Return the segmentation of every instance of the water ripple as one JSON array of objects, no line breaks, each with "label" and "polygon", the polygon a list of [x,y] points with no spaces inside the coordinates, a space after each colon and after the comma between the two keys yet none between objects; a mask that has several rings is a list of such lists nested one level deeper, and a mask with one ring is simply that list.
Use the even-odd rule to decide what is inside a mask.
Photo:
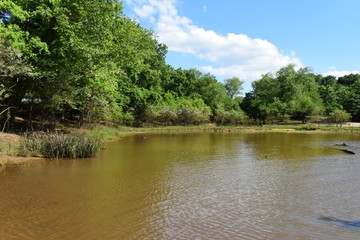
[{"label": "water ripple", "polygon": [[4,169],[0,174],[0,239],[22,239],[26,240],[43,239],[55,240],[78,239],[182,239],[316,239],[357,239],[360,232],[335,226],[318,220],[318,216],[331,216],[346,219],[358,220],[359,199],[360,163],[356,156],[345,155],[322,149],[308,149],[303,146],[328,146],[338,142],[348,142],[356,152],[360,149],[359,136],[351,134],[304,134],[300,135],[260,133],[244,134],[199,134],[150,135],[145,139],[140,136],[131,137],[118,143],[114,143],[96,159],[50,162]]}]

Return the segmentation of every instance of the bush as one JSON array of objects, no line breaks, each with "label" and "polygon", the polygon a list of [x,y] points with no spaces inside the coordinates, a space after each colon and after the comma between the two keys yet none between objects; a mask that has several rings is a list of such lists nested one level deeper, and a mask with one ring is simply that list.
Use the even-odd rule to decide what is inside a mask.
[{"label": "bush", "polygon": [[177,122],[177,115],[176,108],[168,106],[155,106],[153,105],[148,107],[145,111],[143,118],[143,122],[148,125],[172,125]]},{"label": "bush", "polygon": [[211,111],[209,107],[198,108],[192,107],[182,107],[178,109],[178,117],[179,123],[184,124],[201,124],[206,123],[210,121]]},{"label": "bush", "polygon": [[351,118],[351,114],[346,112],[347,111],[341,110],[334,110],[333,112],[329,113],[328,120],[329,123],[336,123],[337,126],[339,123],[341,127],[342,125],[342,124],[350,120]]},{"label": "bush", "polygon": [[173,101],[171,103],[165,102],[161,104],[157,105],[152,105],[147,107],[142,118],[143,123],[149,125],[163,125],[186,124],[200,124],[209,122],[212,113],[210,107],[206,106],[201,99],[197,99],[179,98],[177,102]]},{"label": "bush", "polygon": [[158,110],[158,115],[157,119],[158,121],[167,125],[171,125],[176,123],[178,120],[177,109],[172,107],[163,107]]},{"label": "bush", "polygon": [[210,108],[206,107],[180,107],[158,106],[150,106],[145,113],[144,120],[147,124],[156,125],[163,125],[186,124],[200,124],[204,123],[209,122],[211,114]]},{"label": "bush", "polygon": [[62,134],[60,133],[34,133],[23,136],[25,137],[21,142],[19,148],[18,155],[23,156],[33,156],[40,155],[49,158],[81,158],[94,157],[100,148],[100,144],[98,140],[87,138],[83,136]]},{"label": "bush", "polygon": [[231,111],[227,111],[220,109],[219,109],[215,111],[214,120],[217,124],[224,125],[238,125],[243,124],[245,123],[247,118],[244,112],[240,111],[236,111],[232,110]]},{"label": "bush", "polygon": [[145,114],[145,121],[150,124],[161,125],[172,125],[176,123],[177,123],[178,119],[177,113],[177,109],[176,107],[164,106],[150,106],[147,110]]}]

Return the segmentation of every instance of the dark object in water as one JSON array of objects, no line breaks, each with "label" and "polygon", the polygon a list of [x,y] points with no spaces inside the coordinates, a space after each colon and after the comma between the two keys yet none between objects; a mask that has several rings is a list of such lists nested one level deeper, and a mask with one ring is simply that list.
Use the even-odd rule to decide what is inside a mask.
[{"label": "dark object in water", "polygon": [[345,143],[341,143],[343,144],[336,144],[336,146],[349,146]]},{"label": "dark object in water", "polygon": [[317,219],[333,223],[340,226],[349,228],[356,229],[360,230],[360,221],[352,221],[346,220],[330,217],[320,217]]},{"label": "dark object in water", "polygon": [[334,148],[336,149],[344,152],[349,154],[353,154],[354,156],[355,152],[347,149],[340,149]]}]

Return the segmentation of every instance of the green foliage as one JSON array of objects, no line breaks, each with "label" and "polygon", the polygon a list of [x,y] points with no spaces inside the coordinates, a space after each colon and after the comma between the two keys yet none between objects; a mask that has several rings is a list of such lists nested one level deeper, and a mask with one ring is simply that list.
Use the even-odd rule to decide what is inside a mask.
[{"label": "green foliage", "polygon": [[332,76],[323,77],[319,76],[317,77],[320,84],[319,92],[325,106],[326,115],[337,110],[344,110],[349,113],[350,113],[353,121],[360,121],[360,74],[350,74],[344,76],[337,79]]},{"label": "green foliage", "polygon": [[219,109],[215,111],[214,119],[215,123],[222,125],[236,125],[245,124],[247,119],[247,118],[244,112],[242,111],[236,111],[234,110],[228,111],[220,109]]},{"label": "green foliage", "polygon": [[185,124],[201,124],[209,122],[211,114],[211,111],[209,107],[198,108],[194,107],[180,107],[178,111],[178,118],[180,123]]},{"label": "green foliage", "polygon": [[202,99],[203,99],[204,103],[208,106],[213,110],[218,109],[216,108],[222,107],[222,104],[226,96],[226,93],[225,86],[217,81],[215,77],[209,74],[204,74],[197,78],[194,85],[196,90],[195,95]]},{"label": "green foliage", "polygon": [[324,105],[325,113],[327,114],[332,111],[337,109],[341,109],[342,108],[340,104],[338,103],[339,99],[339,98],[336,93],[337,91],[337,82],[336,77],[332,76],[328,76],[324,77],[320,75],[316,76],[316,79],[319,84],[319,93]]},{"label": "green foliage", "polygon": [[172,125],[176,123],[178,119],[177,113],[177,109],[176,107],[166,106],[156,106],[152,105],[147,108],[147,109],[145,113],[144,120],[143,122],[147,125]]},{"label": "green foliage", "polygon": [[315,79],[315,75],[310,72],[308,68],[301,68],[296,71],[294,65],[288,65],[277,72],[275,77],[269,74],[264,75],[260,80],[253,82],[253,91],[245,96],[244,103],[244,108],[247,114],[251,116],[268,122],[281,121],[286,121],[289,117],[305,122],[313,115],[320,112],[322,109],[322,101],[318,89],[318,85]]},{"label": "green foliage", "polygon": [[180,98],[175,101],[168,94],[165,101],[160,105],[152,105],[148,107],[143,120],[144,124],[149,125],[168,125],[185,124],[196,125],[205,123],[209,122],[211,114],[211,109],[207,106],[204,103],[201,99],[196,99]]},{"label": "green foliage", "polygon": [[222,83],[209,73],[203,73],[195,69],[175,69],[165,63],[167,46],[158,42],[152,30],[141,27],[137,21],[128,18],[123,14],[121,1],[113,0],[104,1],[92,0],[58,0],[54,1],[42,0],[5,0],[0,3],[0,122],[3,128],[17,117],[23,117],[30,127],[32,122],[46,120],[55,121],[74,122],[79,125],[85,123],[110,123],[133,125],[150,124],[154,125],[199,124],[213,120],[221,124],[238,124],[244,122],[245,114],[259,123],[282,122],[292,119],[307,122],[314,114],[321,114],[343,109],[352,115],[352,120],[360,121],[360,74],[351,74],[340,78],[316,76],[307,68],[296,69],[294,65],[285,66],[274,74],[266,74],[253,83],[253,91],[246,93],[244,98],[240,97],[243,82],[236,77],[227,79]]},{"label": "green foliage", "polygon": [[359,77],[350,85],[348,86],[340,86],[339,89],[338,93],[339,97],[339,102],[342,106],[344,110],[352,115],[352,120],[355,121],[360,121],[360,75],[355,75]]},{"label": "green foliage", "polygon": [[225,87],[227,95],[232,99],[234,99],[236,95],[239,95],[243,89],[242,84],[245,83],[238,78],[236,77],[232,77],[234,78],[226,79],[225,82]]},{"label": "green foliage", "polygon": [[119,130],[119,129],[111,127],[102,126],[99,126],[95,127],[90,130],[86,131],[83,133],[77,133],[87,138],[96,139],[106,140],[118,138]]},{"label": "green foliage", "polygon": [[304,123],[306,123],[310,118],[312,116],[320,112],[321,108],[321,101],[317,101],[310,95],[306,95],[298,94],[288,103],[289,111],[295,119],[300,119]]},{"label": "green foliage", "polygon": [[34,69],[28,61],[26,61],[21,52],[11,47],[9,41],[6,40],[4,36],[4,29],[0,22],[0,118],[1,130],[4,130],[10,118],[11,113],[15,110],[11,100],[12,96],[16,96],[17,91],[23,91],[23,89],[19,89],[17,80],[14,81],[14,79],[25,78],[31,78],[34,74]]},{"label": "green foliage", "polygon": [[57,159],[60,158],[84,158],[93,157],[98,152],[100,148],[99,141],[97,140],[77,135],[68,135],[57,133],[31,133],[33,134],[26,135],[19,145],[18,155],[22,156],[26,156],[30,155],[33,156],[40,155],[49,158]]},{"label": "green foliage", "polygon": [[351,114],[347,113],[346,111],[340,110],[334,110],[333,112],[329,113],[328,119],[327,119],[329,123],[334,123],[342,125],[344,123],[350,120],[351,118]]},{"label": "green foliage", "polygon": [[[127,123],[134,114],[126,109],[137,109],[151,101],[154,94],[149,94],[150,90],[160,85],[161,79],[161,71],[165,64],[166,45],[158,44],[151,31],[140,27],[138,23],[123,16],[121,3],[115,0],[107,1],[85,0],[65,1],[5,1],[1,6],[1,39],[9,43],[5,51],[16,52],[15,61],[5,63],[8,70],[14,65],[19,66],[24,60],[28,61],[36,72],[34,76],[7,74],[1,81],[8,81],[7,86],[15,86],[11,99],[12,107],[19,109],[23,99],[37,100],[36,109],[47,109],[48,115],[54,117],[61,115],[66,118],[74,119],[74,117],[80,118],[81,122],[108,121]],[[140,91],[145,94],[132,94]],[[33,105],[24,107],[34,109]]]},{"label": "green foliage", "polygon": [[338,84],[345,86],[350,86],[354,84],[356,82],[360,80],[360,74],[349,74],[338,78]]},{"label": "green foliage", "polygon": [[300,131],[313,131],[321,129],[318,127],[314,127],[304,126],[306,127],[301,127],[295,128],[295,130]]}]

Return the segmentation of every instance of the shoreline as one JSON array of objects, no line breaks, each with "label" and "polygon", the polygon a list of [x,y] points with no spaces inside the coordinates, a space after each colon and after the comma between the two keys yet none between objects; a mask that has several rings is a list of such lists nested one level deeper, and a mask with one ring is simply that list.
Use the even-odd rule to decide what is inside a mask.
[{"label": "shoreline", "polygon": [[0,165],[1,168],[1,165],[16,165],[33,162],[43,161],[47,160],[47,158],[41,157],[29,157],[11,156],[1,156],[2,163]]},{"label": "shoreline", "polygon": [[[90,138],[98,138],[102,144],[106,144],[108,142],[120,140],[125,137],[133,134],[154,133],[165,133],[198,132],[216,132],[231,133],[242,132],[246,133],[269,132],[305,133],[317,134],[333,132],[360,132],[360,123],[349,123],[342,126],[332,126],[326,125],[322,126],[318,124],[292,125],[275,125],[253,126],[217,126],[212,124],[197,126],[175,126],[153,127],[144,127],[140,128],[126,127],[115,127],[97,126],[87,129],[70,129],[69,132],[76,134],[83,134]],[[20,135],[4,133],[0,133],[0,140],[2,143],[0,150],[0,168],[9,165],[15,165],[33,162],[50,160],[47,158],[37,156],[35,157],[21,157],[16,155],[16,147],[20,142],[22,137]],[[4,152],[4,148],[9,147]]]}]

